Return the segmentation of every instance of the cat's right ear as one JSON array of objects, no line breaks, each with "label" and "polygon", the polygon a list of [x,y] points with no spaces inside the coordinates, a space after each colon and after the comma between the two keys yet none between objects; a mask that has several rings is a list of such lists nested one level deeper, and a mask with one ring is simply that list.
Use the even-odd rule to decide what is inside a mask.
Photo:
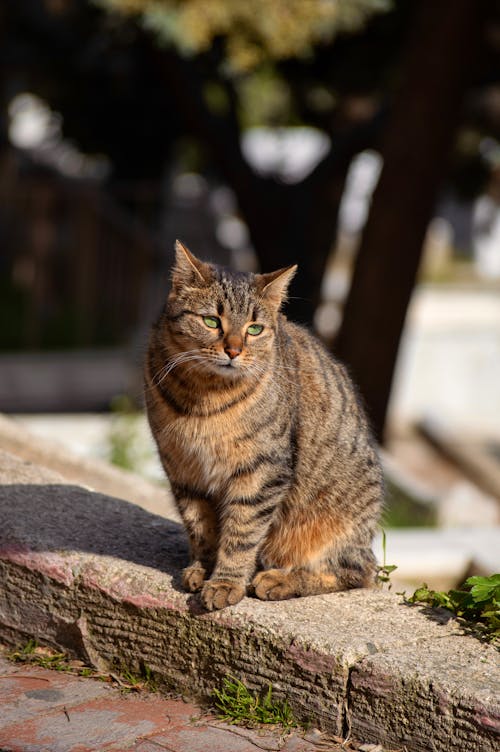
[{"label": "cat's right ear", "polygon": [[266,299],[278,309],[282,303],[286,301],[288,287],[297,270],[297,265],[293,265],[288,267],[280,269],[274,272],[256,275],[261,287],[261,296]]},{"label": "cat's right ear", "polygon": [[174,287],[181,286],[206,285],[212,275],[210,265],[197,259],[181,241],[176,240],[175,245],[175,262],[172,271],[172,282]]}]

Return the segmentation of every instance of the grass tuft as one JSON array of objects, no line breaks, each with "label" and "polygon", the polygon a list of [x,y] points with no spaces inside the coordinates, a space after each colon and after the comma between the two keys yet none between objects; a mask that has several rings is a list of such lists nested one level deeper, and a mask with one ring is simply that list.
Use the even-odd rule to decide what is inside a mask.
[{"label": "grass tuft", "polygon": [[30,664],[49,669],[66,672],[73,671],[78,663],[78,668],[84,667],[81,662],[72,662],[65,653],[59,653],[43,646],[39,646],[35,640],[30,639],[26,645],[8,654],[7,658],[13,662],[20,663]]},{"label": "grass tuft", "polygon": [[232,723],[252,728],[263,724],[279,725],[287,729],[298,726],[293,716],[292,711],[286,699],[282,702],[276,701],[273,697],[271,684],[263,695],[251,693],[242,682],[233,677],[226,677],[223,681],[223,689],[213,689],[213,695],[215,699],[215,707],[219,712],[219,719]]},{"label": "grass tuft", "polygon": [[154,692],[158,691],[158,686],[152,671],[145,663],[141,665],[139,675],[123,668],[120,674],[102,673],[87,665],[82,661],[72,658],[65,653],[57,652],[50,648],[38,645],[35,640],[30,639],[25,646],[19,648],[9,653],[5,653],[6,658],[16,663],[22,663],[48,669],[65,672],[84,677],[90,677],[111,683],[117,684],[123,693],[144,691]]},{"label": "grass tuft", "polygon": [[139,692],[143,690],[151,692],[157,692],[158,688],[157,683],[150,668],[146,664],[142,664],[139,675],[127,670],[121,671],[118,681],[123,692]]}]

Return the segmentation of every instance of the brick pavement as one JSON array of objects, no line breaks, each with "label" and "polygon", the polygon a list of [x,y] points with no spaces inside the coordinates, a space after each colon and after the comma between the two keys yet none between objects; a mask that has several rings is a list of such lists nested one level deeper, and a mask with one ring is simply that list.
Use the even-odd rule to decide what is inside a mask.
[{"label": "brick pavement", "polygon": [[[99,750],[118,750],[130,752],[206,752],[255,752],[260,749],[288,752],[317,752],[319,746],[296,732],[282,737],[278,731],[250,730],[221,723],[215,716],[206,713],[194,704],[178,699],[168,699],[158,694],[145,692],[126,694],[116,687],[95,679],[76,676],[63,672],[22,664],[15,664],[0,657],[0,752],[89,752]],[[321,742],[321,749],[341,750],[337,745]]]}]

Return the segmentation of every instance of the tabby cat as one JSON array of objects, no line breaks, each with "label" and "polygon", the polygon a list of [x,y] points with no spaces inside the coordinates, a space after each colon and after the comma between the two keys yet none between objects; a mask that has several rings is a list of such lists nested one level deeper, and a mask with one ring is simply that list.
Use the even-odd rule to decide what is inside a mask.
[{"label": "tabby cat", "polygon": [[377,566],[370,546],[382,503],[381,470],[367,422],[346,371],[307,330],[287,320],[280,310],[296,265],[267,274],[237,273],[199,260],[177,240],[171,292],[151,335],[145,370],[145,391],[149,422],[180,513],[190,538],[191,564],[183,571],[183,585],[188,592],[200,591],[205,608],[213,611],[238,602],[249,590],[262,600],[277,600],[367,586],[373,583]]}]

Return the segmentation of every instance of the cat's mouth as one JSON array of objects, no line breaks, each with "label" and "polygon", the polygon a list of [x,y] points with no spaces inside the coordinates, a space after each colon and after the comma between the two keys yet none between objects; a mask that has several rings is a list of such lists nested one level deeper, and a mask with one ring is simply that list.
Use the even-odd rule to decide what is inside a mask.
[{"label": "cat's mouth", "polygon": [[241,365],[236,359],[225,361],[218,361],[214,364],[217,372],[232,376],[235,375],[240,374],[242,370]]}]

